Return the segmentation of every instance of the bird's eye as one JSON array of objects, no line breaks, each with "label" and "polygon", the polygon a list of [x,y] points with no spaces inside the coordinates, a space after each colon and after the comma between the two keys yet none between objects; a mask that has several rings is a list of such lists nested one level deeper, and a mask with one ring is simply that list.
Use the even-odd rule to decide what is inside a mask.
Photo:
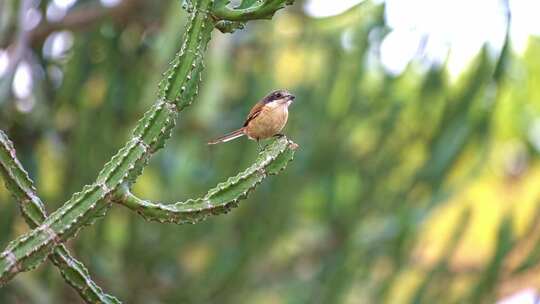
[{"label": "bird's eye", "polygon": [[281,98],[282,96],[282,94],[280,93],[276,93],[275,96],[277,98]]}]

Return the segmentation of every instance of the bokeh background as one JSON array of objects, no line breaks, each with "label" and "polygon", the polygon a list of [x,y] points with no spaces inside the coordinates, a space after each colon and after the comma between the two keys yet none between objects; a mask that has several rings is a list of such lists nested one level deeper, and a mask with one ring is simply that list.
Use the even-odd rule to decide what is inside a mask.
[{"label": "bokeh background", "polygon": [[[194,105],[182,113],[172,140],[152,161],[135,186],[135,192],[145,198],[171,203],[200,195],[213,185],[249,165],[257,156],[257,145],[244,139],[208,148],[206,141],[240,125],[253,103],[273,88],[287,88],[298,96],[285,132],[301,146],[285,173],[267,180],[233,212],[195,225],[177,226],[147,222],[122,206],[113,208],[105,219],[84,230],[67,245],[86,265],[101,288],[129,303],[535,303],[540,287],[540,21],[534,13],[540,10],[537,0],[426,1],[297,0],[295,5],[279,12],[272,21],[250,22],[245,30],[230,35],[215,32],[206,59],[202,93]],[[112,0],[0,0],[0,127],[14,140],[20,158],[32,177],[50,213],[84,185],[92,182],[104,163],[122,146],[139,117],[154,102],[159,78],[181,42],[186,15],[178,1]],[[78,303],[82,302],[48,262],[34,271],[20,275],[0,291],[0,303]],[[0,189],[0,247],[28,230],[12,198],[2,185]]]}]

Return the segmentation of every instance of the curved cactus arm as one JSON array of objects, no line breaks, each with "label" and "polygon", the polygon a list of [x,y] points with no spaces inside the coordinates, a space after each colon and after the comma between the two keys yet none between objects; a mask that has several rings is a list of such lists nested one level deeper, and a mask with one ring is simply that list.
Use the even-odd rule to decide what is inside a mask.
[{"label": "curved cactus arm", "polygon": [[265,148],[260,154],[255,163],[239,174],[226,180],[207,192],[207,194],[202,197],[172,204],[162,204],[149,202],[138,198],[130,192],[128,188],[125,188],[122,194],[115,199],[115,201],[137,212],[145,219],[150,221],[167,222],[179,224],[191,223],[192,224],[203,220],[212,215],[217,215],[227,213],[233,208],[239,206],[239,201],[247,197],[249,193],[253,190],[269,175],[275,175],[282,171],[292,159],[294,155],[294,151],[298,146],[293,142],[284,137],[276,140]]},{"label": "curved cactus arm", "polygon": [[[45,209],[42,202],[37,195],[33,183],[17,158],[14,147],[12,143],[4,132],[0,131],[0,173],[3,177],[7,188],[12,194],[14,198],[18,203],[22,214],[25,220],[31,228],[35,228],[41,224],[47,217]],[[54,250],[53,254],[48,258],[57,266],[66,282],[76,290],[87,303],[121,303],[116,298],[107,294],[94,282],[85,266],[74,258],[70,254],[63,244]]]},{"label": "curved cactus arm", "polygon": [[254,5],[245,8],[231,9],[214,4],[214,0],[186,0],[190,13],[181,50],[175,57],[160,83],[157,103],[150,109],[138,123],[130,139],[104,167],[93,184],[83,187],[82,191],[74,194],[64,205],[44,220],[39,226],[9,243],[5,250],[0,253],[0,287],[19,273],[36,268],[61,244],[74,236],[85,226],[91,225],[99,218],[104,216],[110,207],[113,198],[117,197],[125,188],[129,188],[141,173],[152,155],[158,150],[164,147],[166,140],[170,138],[179,112],[192,103],[198,92],[202,71],[204,67],[203,58],[214,27],[221,21],[233,22],[269,17],[278,9],[292,2],[284,0],[269,0],[255,3],[251,0],[243,0]]},{"label": "curved cactus arm", "polygon": [[141,173],[152,155],[164,146],[165,142],[171,135],[179,111],[191,104],[198,92],[203,66],[203,57],[210,39],[215,20],[208,12],[214,0],[198,0],[192,1],[195,8],[190,16],[181,49],[171,64],[160,85],[158,102],[150,109],[138,123],[130,140],[104,167],[93,184],[85,186],[81,192],[75,194],[60,208],[54,212],[38,227],[10,242],[4,251],[0,253],[0,287],[20,272],[27,271],[35,268],[43,262],[53,249],[72,237],[85,226],[91,225],[95,220],[105,215],[109,208],[111,199],[120,188],[131,185]]},{"label": "curved cactus arm", "polygon": [[239,7],[231,8],[227,5],[231,2],[227,0],[225,1],[218,1],[212,10],[212,14],[217,20],[236,21],[240,21],[238,22],[260,19],[271,19],[276,11],[285,7],[285,6],[293,4],[294,0],[244,0]]}]

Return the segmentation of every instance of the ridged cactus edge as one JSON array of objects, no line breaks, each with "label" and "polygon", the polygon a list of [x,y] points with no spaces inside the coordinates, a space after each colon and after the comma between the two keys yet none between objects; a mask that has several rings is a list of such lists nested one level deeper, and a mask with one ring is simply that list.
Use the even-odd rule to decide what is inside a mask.
[{"label": "ridged cactus edge", "polygon": [[[4,180],[6,187],[10,192],[19,205],[23,217],[31,228],[36,228],[44,221],[47,216],[43,203],[37,195],[33,182],[28,175],[17,158],[14,146],[5,133],[0,130],[0,173]],[[114,297],[103,292],[103,290],[94,282],[85,266],[80,262],[70,255],[67,249],[63,244],[54,249],[54,252],[48,257],[58,269],[66,282],[88,303],[105,303],[109,304],[120,303],[120,301]]]},{"label": "ridged cactus edge", "polygon": [[172,204],[165,204],[155,203],[140,199],[131,193],[127,187],[122,192],[114,201],[131,209],[137,212],[145,219],[150,221],[165,222],[180,224],[193,224],[203,220],[210,216],[227,213],[233,208],[238,206],[240,200],[247,198],[248,194],[252,191],[267,177],[271,175],[275,175],[282,171],[293,158],[297,145],[285,137],[280,137],[266,147],[260,154],[256,161],[249,167],[245,170],[237,175],[226,180],[210,190],[202,197]]},{"label": "ridged cactus edge", "polygon": [[18,273],[34,269],[48,257],[59,267],[64,278],[82,297],[88,303],[120,303],[117,299],[104,293],[91,279],[85,266],[73,258],[62,244],[69,239],[73,238],[82,227],[93,224],[97,219],[104,216],[114,201],[136,210],[146,218],[166,222],[182,223],[199,221],[210,215],[223,214],[234,206],[259,184],[267,176],[280,172],[292,158],[297,145],[286,138],[278,138],[266,148],[252,166],[209,191],[204,197],[170,205],[154,204],[134,197],[129,190],[148,163],[152,155],[165,146],[165,142],[170,138],[179,112],[191,104],[198,94],[204,63],[204,55],[215,27],[226,33],[242,27],[247,20],[272,18],[274,12],[293,2],[288,0],[244,0],[237,8],[230,8],[228,0],[185,0],[184,6],[190,14],[181,48],[174,58],[159,85],[157,101],[138,123],[126,145],[103,167],[94,183],[83,187],[82,191],[76,193],[60,208],[47,217],[41,201],[37,195],[32,182],[16,158],[13,146],[5,134],[1,132],[0,139],[2,146],[0,157],[3,177],[8,188],[19,203],[24,217],[33,230],[12,241],[0,254],[0,286],[6,283]]}]

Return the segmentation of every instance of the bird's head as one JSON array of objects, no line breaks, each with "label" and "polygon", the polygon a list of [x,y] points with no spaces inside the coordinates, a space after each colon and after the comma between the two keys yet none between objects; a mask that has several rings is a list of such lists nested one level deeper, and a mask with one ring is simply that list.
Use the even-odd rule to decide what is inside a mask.
[{"label": "bird's head", "polygon": [[263,103],[266,105],[272,106],[276,105],[284,105],[288,106],[294,101],[295,97],[295,96],[288,91],[286,90],[280,89],[282,90],[276,90],[271,92],[263,99]]}]

